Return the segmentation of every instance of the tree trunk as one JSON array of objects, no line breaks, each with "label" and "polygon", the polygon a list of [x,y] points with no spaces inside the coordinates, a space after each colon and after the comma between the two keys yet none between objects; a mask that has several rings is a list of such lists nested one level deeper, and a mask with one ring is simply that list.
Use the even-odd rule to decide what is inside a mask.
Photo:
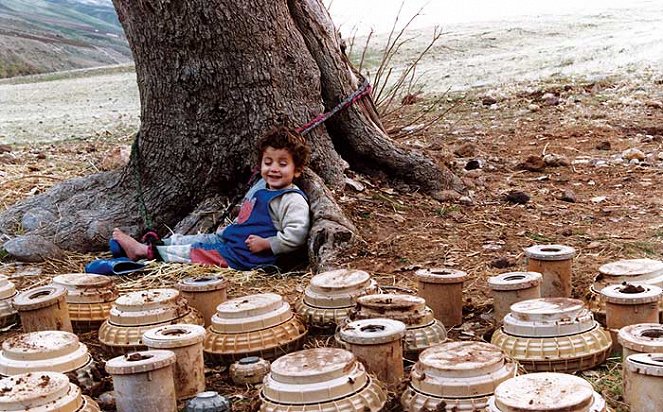
[{"label": "tree trunk", "polygon": [[[97,175],[64,183],[45,194],[23,202],[0,216],[0,231],[14,234],[17,226],[25,223],[25,214],[39,208],[46,211],[42,226],[33,230],[67,249],[92,250],[103,247],[113,226],[126,227],[134,235],[145,227],[142,201],[156,228],[173,227],[189,214],[188,223],[200,204],[214,204],[246,189],[244,184],[256,162],[254,151],[256,140],[274,125],[300,126],[323,111],[329,110],[357,89],[358,80],[346,62],[330,17],[319,0],[254,0],[249,2],[230,0],[138,0],[113,0],[133,52],[141,101],[141,127],[130,163],[123,171]],[[383,170],[395,178],[402,178],[431,192],[460,187],[455,176],[422,155],[405,152],[388,138],[371,110],[372,102],[367,97],[363,104],[354,104],[305,136],[312,147],[311,173],[306,174],[302,186],[310,196],[314,219],[309,250],[315,264],[327,267],[334,258],[334,251],[351,240],[355,231],[322,183],[338,188],[344,180],[343,171],[349,166],[364,170]]]}]

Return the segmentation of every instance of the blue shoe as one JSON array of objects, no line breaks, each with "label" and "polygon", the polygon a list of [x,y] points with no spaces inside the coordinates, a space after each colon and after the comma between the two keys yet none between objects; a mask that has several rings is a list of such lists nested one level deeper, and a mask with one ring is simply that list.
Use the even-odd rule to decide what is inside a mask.
[{"label": "blue shoe", "polygon": [[114,258],[125,257],[127,256],[126,253],[122,247],[117,240],[113,239],[109,239],[109,248],[111,253]]},{"label": "blue shoe", "polygon": [[132,261],[126,257],[120,257],[112,259],[98,259],[88,263],[85,267],[85,273],[92,273],[104,275],[124,275],[136,272],[141,271],[145,268],[146,264]]}]

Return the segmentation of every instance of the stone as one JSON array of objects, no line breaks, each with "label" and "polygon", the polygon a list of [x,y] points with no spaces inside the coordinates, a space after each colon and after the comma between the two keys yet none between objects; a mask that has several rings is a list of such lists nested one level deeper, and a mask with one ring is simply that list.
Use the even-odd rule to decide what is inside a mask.
[{"label": "stone", "polygon": [[518,169],[531,171],[534,172],[540,172],[544,170],[546,166],[545,162],[541,156],[529,156],[523,163],[518,164]]},{"label": "stone", "polygon": [[38,235],[31,235],[29,234],[16,237],[4,243],[3,247],[7,253],[18,260],[26,262],[41,262],[48,259],[62,259],[65,253],[58,246]]},{"label": "stone", "polygon": [[472,159],[467,162],[464,168],[464,169],[469,171],[471,170],[480,169],[482,168],[482,164],[481,160],[477,159]]},{"label": "stone", "polygon": [[361,192],[365,190],[365,186],[361,183],[355,180],[348,177],[346,177],[345,180],[345,185],[351,188],[357,192]]},{"label": "stone", "polygon": [[636,148],[631,148],[622,152],[622,157],[627,160],[630,161],[634,159],[641,161],[645,160],[646,156],[642,151]]},{"label": "stone", "polygon": [[460,203],[464,205],[469,206],[473,204],[473,200],[468,196],[462,196],[459,200]]},{"label": "stone", "polygon": [[510,203],[517,204],[525,204],[530,200],[530,196],[526,193],[522,191],[514,190],[512,190],[505,195],[504,199]]},{"label": "stone", "polygon": [[517,262],[515,258],[508,256],[502,256],[504,257],[499,257],[493,260],[489,263],[489,266],[499,269],[504,269],[506,268],[515,266]]},{"label": "stone", "polygon": [[455,191],[451,190],[440,191],[431,193],[431,196],[435,199],[440,202],[455,202],[460,200],[462,196],[461,194]]},{"label": "stone", "polygon": [[56,220],[56,216],[50,211],[42,208],[35,208],[30,210],[24,214],[21,222],[22,228],[26,231],[32,231],[44,226],[48,225]]},{"label": "stone", "polygon": [[488,95],[487,95],[482,98],[482,104],[485,106],[489,106],[493,105],[497,103],[497,99],[492,96]]},{"label": "stone", "polygon": [[540,106],[539,106],[535,104],[529,104],[527,107],[527,109],[531,112],[538,112],[540,110]]},{"label": "stone", "polygon": [[551,93],[545,93],[541,98],[540,100],[545,104],[551,106],[557,105],[561,102],[560,101],[559,97]]},{"label": "stone", "polygon": [[474,144],[467,142],[469,143],[465,143],[458,147],[454,150],[454,154],[458,157],[465,158],[471,157],[475,155],[477,151],[476,147]]},{"label": "stone", "polygon": [[552,154],[546,154],[543,158],[544,163],[548,166],[554,167],[563,166],[570,166],[571,162],[570,161],[567,157],[560,155],[554,154],[550,153]]},{"label": "stone", "polygon": [[560,200],[567,202],[574,203],[577,201],[576,195],[572,190],[568,189],[567,189],[562,192],[560,196]]}]

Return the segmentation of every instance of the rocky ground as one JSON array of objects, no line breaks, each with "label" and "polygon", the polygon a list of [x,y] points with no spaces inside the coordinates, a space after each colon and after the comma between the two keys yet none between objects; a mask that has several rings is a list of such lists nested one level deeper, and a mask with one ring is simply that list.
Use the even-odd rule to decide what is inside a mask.
[{"label": "rocky ground", "polygon": [[[610,78],[599,81],[554,81],[518,84],[498,89],[485,88],[418,101],[404,106],[386,122],[393,136],[403,145],[427,153],[462,177],[469,191],[463,196],[450,196],[448,202],[440,202],[418,192],[417,188],[378,177],[368,177],[350,172],[348,186],[336,192],[338,201],[357,226],[363,241],[346,255],[343,265],[364,269],[376,275],[382,285],[414,289],[413,272],[419,267],[446,266],[467,271],[471,277],[464,287],[465,323],[450,333],[456,338],[473,339],[489,338],[491,331],[491,303],[485,278],[494,274],[525,269],[523,248],[541,243],[556,243],[574,246],[579,253],[574,261],[573,296],[588,300],[588,288],[600,265],[617,259],[641,257],[660,258],[663,248],[663,202],[659,185],[663,168],[663,76],[645,72],[638,78]],[[0,147],[2,207],[45,190],[62,179],[120,166],[130,137],[118,133],[89,139],[47,144],[14,144]],[[593,381],[615,409],[627,410],[621,402],[619,366],[615,359],[598,369],[580,374]],[[29,272],[44,276],[82,269],[81,259],[68,262],[31,267],[9,261],[3,262],[0,270],[17,278]],[[308,280],[309,276],[275,279],[273,286],[294,302]],[[236,390],[249,410],[252,391],[233,389],[228,384],[226,371],[211,369],[209,384],[226,392]],[[235,284],[233,296],[256,290],[256,284]],[[434,110],[420,117],[433,102]],[[441,120],[428,125],[443,112]]]}]

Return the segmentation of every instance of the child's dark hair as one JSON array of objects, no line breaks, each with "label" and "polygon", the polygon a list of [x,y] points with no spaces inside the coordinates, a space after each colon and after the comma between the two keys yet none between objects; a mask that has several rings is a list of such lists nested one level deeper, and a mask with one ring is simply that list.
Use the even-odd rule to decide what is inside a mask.
[{"label": "child's dark hair", "polygon": [[292,155],[296,171],[302,171],[309,161],[311,151],[305,139],[297,132],[282,126],[268,132],[265,136],[260,139],[257,144],[258,153],[258,161],[261,161],[262,155],[267,147],[271,147],[275,149],[285,149]]}]

